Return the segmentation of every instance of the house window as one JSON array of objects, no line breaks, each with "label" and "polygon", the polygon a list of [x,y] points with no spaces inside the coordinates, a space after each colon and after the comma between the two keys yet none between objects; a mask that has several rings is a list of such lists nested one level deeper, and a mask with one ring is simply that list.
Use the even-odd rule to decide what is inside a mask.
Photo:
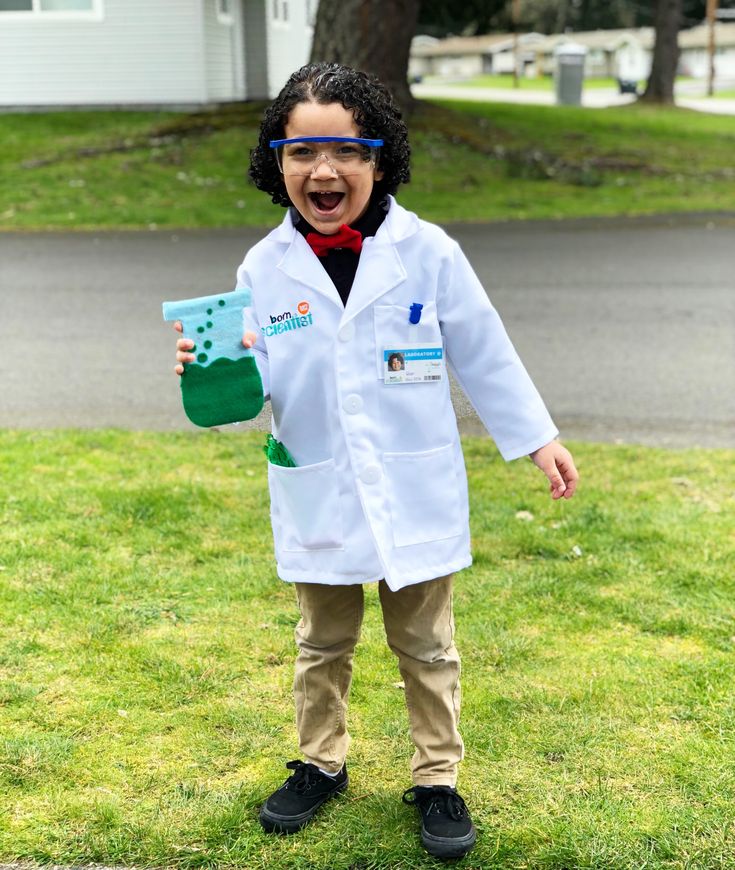
[{"label": "house window", "polygon": [[101,16],[101,6],[102,0],[0,0],[0,13],[7,12],[16,12],[29,13],[33,15],[40,15],[51,13],[58,15],[70,14],[77,15],[95,14]]},{"label": "house window", "polygon": [[217,19],[220,23],[229,25],[233,23],[232,6],[232,0],[215,0],[216,4]]},{"label": "house window", "polygon": [[288,0],[272,0],[272,17],[274,21],[281,22],[288,22],[289,16]]},{"label": "house window", "polygon": [[93,11],[93,0],[40,0],[40,11],[45,12],[65,12],[72,11],[76,12],[85,11]]}]

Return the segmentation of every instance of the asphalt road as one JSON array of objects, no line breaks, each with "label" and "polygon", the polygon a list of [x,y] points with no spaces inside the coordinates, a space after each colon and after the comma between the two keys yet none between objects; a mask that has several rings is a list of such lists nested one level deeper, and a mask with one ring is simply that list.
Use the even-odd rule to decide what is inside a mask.
[{"label": "asphalt road", "polygon": [[[564,437],[673,446],[735,446],[735,216],[686,218],[460,225],[449,227],[477,270]],[[260,230],[242,230],[76,234],[62,233],[0,234],[0,331],[3,353],[0,425],[6,427],[117,427],[139,429],[193,429],[181,411],[177,378],[173,373],[175,334],[161,318],[161,301],[232,289],[235,269],[247,247],[263,236]],[[477,422],[467,415],[461,421],[464,431],[479,432]]]}]

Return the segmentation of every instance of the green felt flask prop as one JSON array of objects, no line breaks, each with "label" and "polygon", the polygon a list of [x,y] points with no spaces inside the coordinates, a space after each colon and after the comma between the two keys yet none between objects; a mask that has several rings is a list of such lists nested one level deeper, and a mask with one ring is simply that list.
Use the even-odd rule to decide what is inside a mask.
[{"label": "green felt flask prop", "polygon": [[230,292],[178,301],[163,303],[163,316],[166,321],[181,320],[183,327],[183,336],[194,341],[192,352],[196,355],[196,363],[185,363],[180,382],[185,415],[197,426],[208,427],[252,419],[260,412],[264,403],[262,382],[252,352],[243,346],[243,309],[251,304],[251,291],[244,288]]}]

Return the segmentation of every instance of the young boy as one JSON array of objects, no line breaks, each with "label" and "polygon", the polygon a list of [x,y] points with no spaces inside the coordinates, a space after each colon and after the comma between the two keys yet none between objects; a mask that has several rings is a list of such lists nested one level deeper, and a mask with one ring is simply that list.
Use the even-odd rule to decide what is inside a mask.
[{"label": "young boy", "polygon": [[[273,433],[295,458],[297,468],[269,465],[271,513],[279,577],[295,584],[301,619],[295,632],[298,649],[294,685],[297,727],[304,760],[286,764],[293,774],[265,801],[259,817],[266,831],[294,832],[308,822],[328,799],[347,787],[347,707],[353,656],[363,614],[363,583],[378,581],[386,635],[403,677],[415,754],[412,760],[413,785],[402,798],[420,809],[422,842],[431,855],[461,857],[473,847],[476,835],[466,806],[455,787],[463,746],[458,730],[460,660],[454,644],[452,601],[453,573],[471,564],[466,474],[447,378],[448,362],[506,460],[529,455],[549,479],[552,498],[572,497],[578,477],[571,455],[557,440],[555,427],[508,338],[498,316],[461,250],[443,231],[401,208],[391,194],[410,177],[407,130],[388,91],[374,78],[336,64],[316,64],[297,70],[265,114],[249,171],[256,185],[288,210],[282,224],[248,252],[238,272],[238,285],[252,289],[253,305],[245,311],[245,345],[252,348],[273,412]],[[194,361],[189,340],[179,339],[178,363]]]}]

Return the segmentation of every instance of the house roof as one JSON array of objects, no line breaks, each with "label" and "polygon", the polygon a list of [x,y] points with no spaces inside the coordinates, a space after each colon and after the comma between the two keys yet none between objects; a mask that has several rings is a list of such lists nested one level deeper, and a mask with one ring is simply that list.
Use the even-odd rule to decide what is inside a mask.
[{"label": "house roof", "polygon": [[[687,30],[682,30],[679,34],[679,45],[681,49],[690,48],[706,48],[709,43],[709,26],[705,23]],[[717,22],[715,25],[715,42],[718,47],[731,46],[735,46],[735,22]]]},{"label": "house roof", "polygon": [[625,43],[636,42],[645,48],[653,48],[654,32],[653,28],[646,27],[634,29],[620,29],[585,31],[550,35],[536,48],[547,53],[552,52],[555,47],[566,42],[573,42],[583,45],[589,49],[601,49],[607,51],[614,51]]},{"label": "house roof", "polygon": [[464,37],[451,37],[439,40],[432,44],[412,44],[411,55],[424,57],[428,56],[463,55],[483,54],[487,53],[500,43],[504,43],[513,37],[509,34],[489,34],[480,36]]}]

